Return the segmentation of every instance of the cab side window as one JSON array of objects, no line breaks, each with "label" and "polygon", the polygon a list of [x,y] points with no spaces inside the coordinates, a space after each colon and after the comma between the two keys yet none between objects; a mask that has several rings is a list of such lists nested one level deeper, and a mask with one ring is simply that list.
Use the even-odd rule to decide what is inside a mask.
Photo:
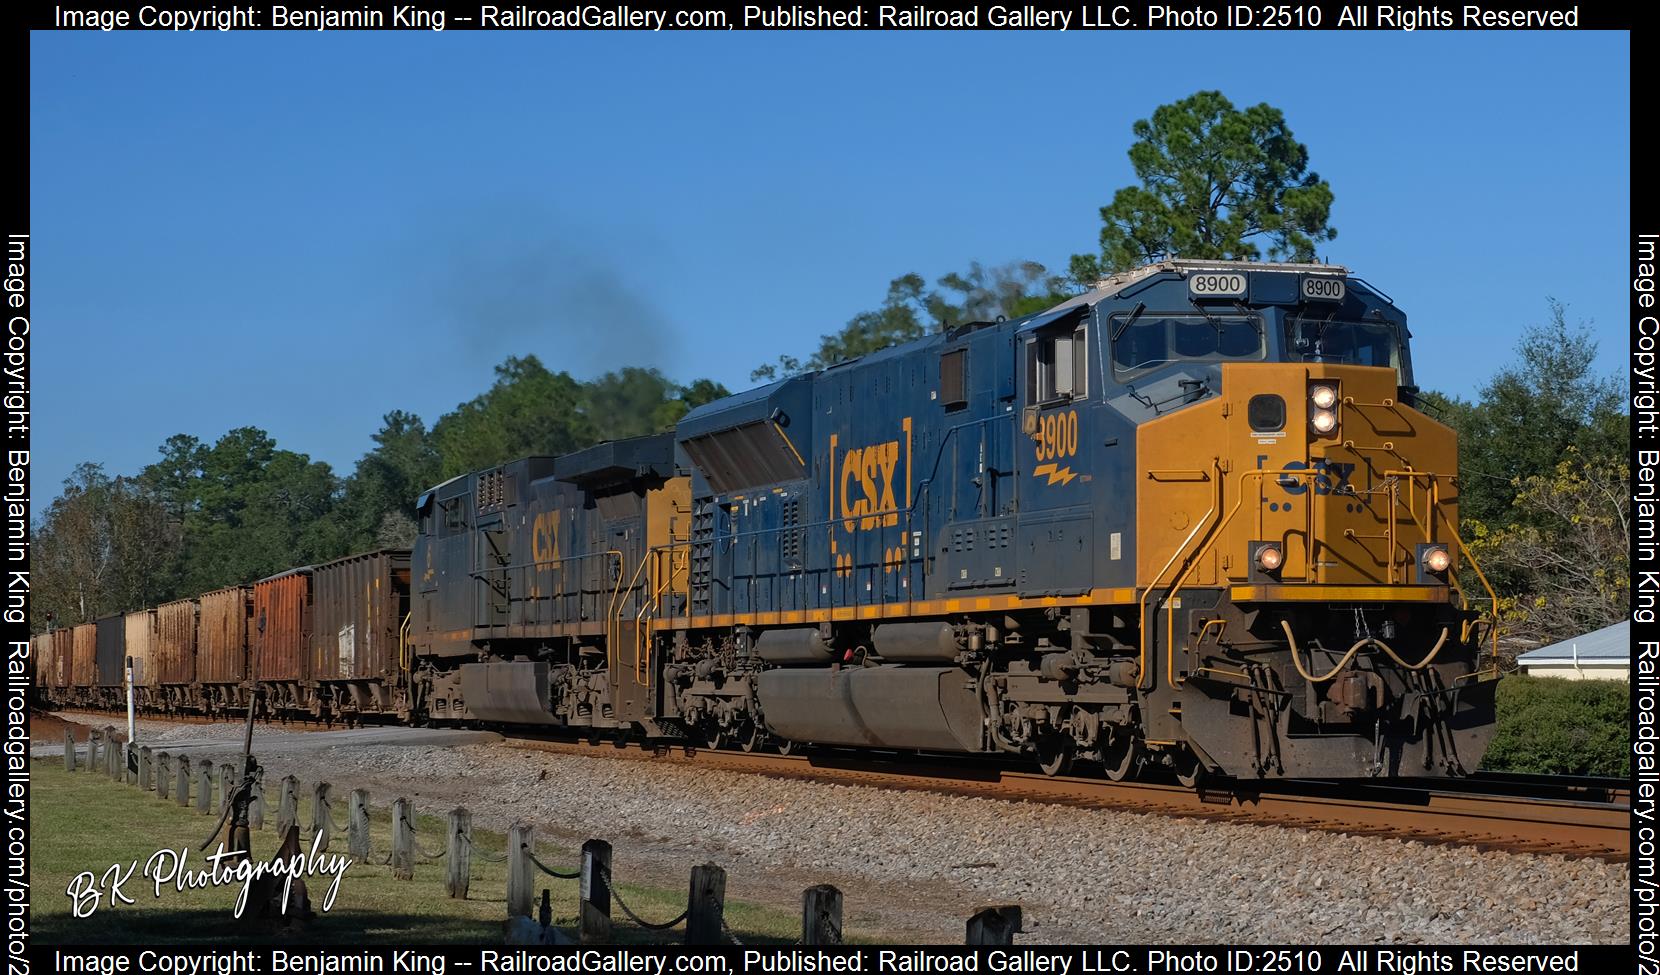
[{"label": "cab side window", "polygon": [[1088,369],[1087,326],[1079,323],[1075,328],[1038,333],[1027,345],[1028,377],[1028,406],[1084,398],[1088,393]]}]

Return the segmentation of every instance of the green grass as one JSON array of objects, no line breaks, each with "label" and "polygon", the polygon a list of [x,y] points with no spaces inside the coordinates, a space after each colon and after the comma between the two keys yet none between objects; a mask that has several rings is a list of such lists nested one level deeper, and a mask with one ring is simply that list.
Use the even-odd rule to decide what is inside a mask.
[{"label": "green grass", "polygon": [[[214,943],[295,939],[230,915],[239,885],[179,891],[169,884],[157,899],[152,882],[143,877],[144,863],[159,849],[190,847],[189,870],[207,866],[195,850],[217,820],[94,773],[64,771],[61,758],[31,762],[31,880],[34,887],[32,938],[45,943]],[[446,894],[444,862],[417,863],[414,880],[397,882],[383,863],[391,836],[390,809],[376,806],[371,815],[372,861],[349,866],[330,912],[320,911],[329,876],[310,877],[306,883],[315,915],[297,937],[309,944],[499,944],[506,916],[506,872],[504,835],[475,828],[469,898],[453,901]],[[792,943],[799,933],[799,915],[764,906],[728,901],[725,920],[746,944]],[[113,864],[129,865],[136,859],[140,865],[122,889],[134,904],[100,902],[92,917],[74,918],[66,891],[76,874],[89,870],[100,877]],[[664,886],[619,883],[621,895],[635,911],[651,921],[671,919],[686,907],[687,879],[660,878]],[[541,876],[535,888],[551,890],[555,926],[574,929],[578,882]],[[617,943],[667,943],[680,939],[682,931],[654,932],[636,927],[612,906]],[[268,782],[266,828],[253,834],[254,855],[268,859],[275,851],[275,783]],[[447,824],[440,816],[418,815],[417,846],[434,851],[442,849]],[[574,868],[578,853],[539,840],[537,858],[556,869]],[[301,794],[300,821],[309,823],[309,797]],[[345,853],[345,837],[336,833],[330,852]],[[335,819],[345,822],[345,802],[335,798]],[[627,863],[614,861],[614,871],[627,877]]]}]

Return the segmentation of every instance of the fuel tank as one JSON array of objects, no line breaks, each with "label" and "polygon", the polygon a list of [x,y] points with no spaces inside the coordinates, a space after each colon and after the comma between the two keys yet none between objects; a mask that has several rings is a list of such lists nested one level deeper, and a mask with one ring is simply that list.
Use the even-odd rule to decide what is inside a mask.
[{"label": "fuel tank", "polygon": [[972,752],[981,750],[982,720],[974,676],[957,667],[916,667],[886,665],[873,667],[845,668],[781,669],[764,671],[757,680],[757,696],[770,733],[795,741],[840,745]]}]

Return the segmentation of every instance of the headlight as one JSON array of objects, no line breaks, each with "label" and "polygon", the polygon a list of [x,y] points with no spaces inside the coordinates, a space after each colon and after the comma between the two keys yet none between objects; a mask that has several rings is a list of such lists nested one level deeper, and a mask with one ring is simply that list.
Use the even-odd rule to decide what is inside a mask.
[{"label": "headlight", "polygon": [[1450,553],[1445,547],[1435,547],[1427,550],[1423,557],[1425,567],[1430,571],[1438,574],[1448,571],[1451,565],[1451,558]]},{"label": "headlight", "polygon": [[1312,413],[1310,420],[1312,428],[1321,435],[1332,433],[1337,427],[1337,416],[1335,412],[1329,409],[1318,409]]},{"label": "headlight", "polygon": [[1310,393],[1311,400],[1316,407],[1322,410],[1329,410],[1337,404],[1337,392],[1335,388],[1325,385],[1316,385],[1311,388]]},{"label": "headlight", "polygon": [[1280,568],[1283,562],[1283,554],[1277,545],[1264,545],[1257,551],[1257,562],[1262,570],[1268,572],[1275,572]]}]

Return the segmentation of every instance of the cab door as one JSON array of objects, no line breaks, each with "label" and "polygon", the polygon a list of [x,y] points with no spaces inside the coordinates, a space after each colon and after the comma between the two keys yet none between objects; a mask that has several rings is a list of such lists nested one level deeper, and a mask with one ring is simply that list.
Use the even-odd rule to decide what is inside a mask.
[{"label": "cab door", "polygon": [[1021,442],[1014,450],[1018,474],[1020,579],[1024,594],[1076,594],[1090,588],[1093,561],[1092,480],[1091,388],[1098,388],[1091,326],[1080,307],[1046,320],[1040,319],[1017,334],[1017,356],[1020,364]]}]

